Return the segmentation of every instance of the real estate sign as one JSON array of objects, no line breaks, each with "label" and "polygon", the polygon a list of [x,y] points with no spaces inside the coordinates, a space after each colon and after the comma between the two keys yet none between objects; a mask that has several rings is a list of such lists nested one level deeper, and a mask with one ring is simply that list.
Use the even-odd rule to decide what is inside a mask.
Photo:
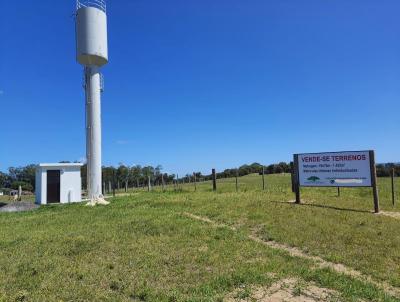
[{"label": "real estate sign", "polygon": [[312,153],[306,154],[297,154],[298,181],[299,186],[320,187],[369,187],[373,186],[371,168],[370,151],[346,151],[344,152]]}]

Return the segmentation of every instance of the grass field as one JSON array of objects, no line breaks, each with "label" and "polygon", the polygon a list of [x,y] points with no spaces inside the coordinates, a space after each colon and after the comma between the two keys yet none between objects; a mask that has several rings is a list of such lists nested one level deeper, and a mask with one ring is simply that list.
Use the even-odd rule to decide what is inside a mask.
[{"label": "grass field", "polygon": [[[270,301],[254,298],[254,288],[268,288],[280,280],[292,279],[297,281],[291,290],[293,297],[306,295],[306,289],[309,284],[335,291],[326,301],[400,301],[400,219],[372,214],[373,204],[370,189],[341,189],[341,196],[337,197],[337,189],[302,189],[303,206],[289,203],[294,197],[291,191],[289,175],[267,175],[266,180],[266,191],[261,191],[261,178],[258,174],[239,178],[239,192],[235,193],[235,179],[218,180],[218,192],[212,192],[210,182],[198,184],[196,193],[193,184],[186,184],[176,191],[172,185],[163,193],[158,187],[151,192],[137,191],[112,199],[110,206],[90,208],[81,204],[45,206],[33,212],[17,213],[0,213],[0,301],[232,301]],[[379,179],[381,210],[400,213],[400,205],[391,206],[390,179]],[[336,270],[329,266],[317,266],[314,256],[335,264],[341,264],[356,271],[366,278]],[[308,257],[296,256],[287,251],[294,246]],[[283,245],[287,250],[278,248]]]}]

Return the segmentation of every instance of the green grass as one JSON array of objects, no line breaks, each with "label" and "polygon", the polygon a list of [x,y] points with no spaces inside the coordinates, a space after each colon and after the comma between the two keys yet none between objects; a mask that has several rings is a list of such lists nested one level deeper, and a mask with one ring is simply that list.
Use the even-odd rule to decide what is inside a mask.
[{"label": "green grass", "polygon": [[[360,298],[366,301],[400,301],[386,295],[374,286],[326,269],[315,269],[312,261],[291,257],[285,252],[271,249],[248,239],[248,234],[256,233],[259,237],[299,247],[310,253],[331,261],[344,264],[400,288],[400,220],[372,214],[372,197],[368,189],[343,189],[339,198],[334,189],[302,189],[302,195],[308,205],[294,205],[285,202],[292,199],[289,175],[267,176],[267,191],[261,191],[261,177],[256,174],[240,178],[240,193],[235,193],[235,179],[219,180],[217,193],[211,192],[209,182],[198,185],[196,194],[192,184],[185,184],[177,193],[172,186],[163,194],[158,187],[153,193],[137,192],[129,196],[114,198],[110,206],[90,208],[80,204],[47,206],[33,212],[17,213],[0,213],[0,301],[221,301],[227,293],[239,287],[247,289],[253,285],[268,285],[281,278],[293,276],[305,281],[313,281],[321,286],[337,290],[345,301],[356,301]],[[383,210],[400,211],[398,204],[393,208],[391,204],[388,179],[379,179],[381,204]],[[215,226],[183,216],[183,211],[205,216],[216,221],[237,227],[237,231]]]}]

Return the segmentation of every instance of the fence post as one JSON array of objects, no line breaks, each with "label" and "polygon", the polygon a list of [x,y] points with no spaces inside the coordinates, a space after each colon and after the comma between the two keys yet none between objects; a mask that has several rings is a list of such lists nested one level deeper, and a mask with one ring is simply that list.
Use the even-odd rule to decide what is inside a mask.
[{"label": "fence post", "polygon": [[262,167],[262,186],[263,192],[265,189],[265,177],[264,176],[265,172],[264,165]]},{"label": "fence post", "polygon": [[149,175],[148,177],[148,192],[150,192],[151,188],[151,180]]},{"label": "fence post", "polygon": [[22,187],[20,184],[18,187],[18,201],[21,201],[22,197]]},{"label": "fence post", "polygon": [[236,169],[235,177],[236,187],[236,192],[238,192],[238,169]]},{"label": "fence post", "polygon": [[216,182],[216,172],[214,168],[212,170],[212,175],[213,187],[213,191],[216,191],[217,187]]},{"label": "fence post", "polygon": [[395,170],[396,169],[392,168],[391,173],[391,178],[392,194],[392,204],[394,207],[395,203],[395,191],[394,184]]},{"label": "fence post", "polygon": [[336,196],[340,197],[340,187],[337,187],[337,193],[338,195]]},{"label": "fence post", "polygon": [[196,173],[194,171],[193,176],[194,183],[195,193],[197,190],[196,177]]},{"label": "fence post", "polygon": [[161,174],[162,188],[163,193],[164,191],[164,185],[165,187],[164,180],[164,174]]}]

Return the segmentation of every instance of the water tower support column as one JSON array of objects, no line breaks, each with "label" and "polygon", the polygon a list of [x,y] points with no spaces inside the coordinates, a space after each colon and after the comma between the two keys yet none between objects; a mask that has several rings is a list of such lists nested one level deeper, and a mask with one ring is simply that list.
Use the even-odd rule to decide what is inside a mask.
[{"label": "water tower support column", "polygon": [[96,66],[90,66],[85,68],[85,82],[86,104],[86,139],[87,173],[88,199],[93,203],[101,203],[103,204],[108,203],[103,199],[102,192],[102,180],[101,157],[101,82],[99,68]]}]

